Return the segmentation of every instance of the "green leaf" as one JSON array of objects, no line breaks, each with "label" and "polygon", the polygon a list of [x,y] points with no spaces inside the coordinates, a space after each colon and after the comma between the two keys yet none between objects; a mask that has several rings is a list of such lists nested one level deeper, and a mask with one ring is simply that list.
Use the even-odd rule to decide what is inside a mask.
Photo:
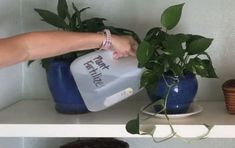
[{"label": "green leaf", "polygon": [[185,52],[183,49],[182,44],[182,39],[177,36],[173,35],[168,35],[166,38],[166,39],[167,40],[162,43],[165,48],[165,53],[173,56],[182,58],[184,56]]},{"label": "green leaf", "polygon": [[35,60],[32,60],[28,61],[27,65],[30,66],[34,61]]},{"label": "green leaf", "polygon": [[184,2],[183,4],[175,5],[168,8],[164,11],[161,17],[161,23],[166,29],[170,30],[175,27],[178,23],[181,17],[182,11],[182,9],[184,5]]},{"label": "green leaf", "polygon": [[43,18],[43,21],[47,22],[47,23],[59,28],[65,29],[69,29],[69,27],[62,18],[57,15],[54,13],[47,10],[37,9],[34,10]]},{"label": "green leaf", "polygon": [[[154,101],[151,106],[157,108],[161,109],[157,112],[155,113],[157,114],[162,112],[163,110],[164,112],[165,106],[165,102],[166,104],[165,100],[166,101],[164,97],[164,99],[159,97],[159,98]],[[149,93],[153,93],[155,92],[151,92]]]},{"label": "green leaf", "polygon": [[78,11],[81,13],[88,9],[90,9],[90,7],[87,7],[83,8],[80,10]]},{"label": "green leaf", "polygon": [[179,41],[179,42],[183,43],[189,40],[191,38],[189,36],[185,34],[180,33],[178,34],[172,35],[175,36]]},{"label": "green leaf", "polygon": [[76,26],[78,30],[84,32],[84,28],[82,20],[81,21],[81,16],[79,12],[75,12],[76,20],[77,20],[76,23],[77,23]]},{"label": "green leaf", "polygon": [[88,50],[76,52],[77,57],[80,57],[94,51],[94,49],[89,49],[91,50]]},{"label": "green leaf", "polygon": [[69,27],[70,25],[70,30],[73,31],[77,31],[78,29],[77,28],[77,24],[76,26],[77,22],[77,16],[76,11],[72,16],[70,20]]},{"label": "green leaf", "polygon": [[198,35],[196,35],[188,34],[187,37],[188,35],[188,40],[186,42],[186,49],[188,53],[189,46],[192,42],[198,39],[203,38],[205,37]]},{"label": "green leaf", "polygon": [[158,99],[160,100],[155,100],[152,105],[152,106],[156,106],[157,105],[163,107],[165,106],[165,99]]},{"label": "green leaf", "polygon": [[141,86],[139,87],[147,87],[145,86],[149,85],[149,81],[151,84],[151,79],[154,79],[155,78],[154,74],[152,70],[145,70],[142,75],[141,78],[141,83],[140,81]]},{"label": "green leaf", "polygon": [[155,63],[154,67],[153,68],[154,73],[158,76],[161,76],[164,72],[164,66],[158,63]]},{"label": "green leaf", "polygon": [[154,36],[151,40],[150,38],[149,42],[153,48],[154,48],[159,52],[161,52],[158,54],[162,53],[162,51],[164,48],[162,43],[166,40],[167,35],[168,34],[163,31],[160,31],[157,36]]},{"label": "green leaf", "polygon": [[194,58],[194,62],[193,60],[194,64],[195,65],[193,65],[196,70],[197,74],[201,76],[202,77],[207,77],[207,71],[204,66],[202,60],[198,58]]},{"label": "green leaf", "polygon": [[201,38],[196,39],[192,41],[189,45],[187,51],[188,49],[189,55],[198,54],[199,54],[205,51],[211,44],[213,40],[213,39],[201,37]]},{"label": "green leaf", "polygon": [[149,41],[155,37],[156,38],[158,34],[161,30],[161,28],[157,27],[150,29],[147,33],[144,40]]},{"label": "green leaf", "polygon": [[214,69],[210,60],[202,60],[203,65],[207,72],[207,78],[218,78],[218,76],[216,74]]},{"label": "green leaf", "polygon": [[158,64],[160,63],[155,63],[154,67],[153,65],[153,70],[146,69],[143,73],[140,80],[140,87],[144,87],[148,89],[149,90],[151,90],[155,88],[158,81],[164,72],[164,68],[163,65]]},{"label": "green leaf", "polygon": [[185,66],[186,70],[192,72],[192,73],[197,74],[196,71],[197,70],[193,67],[193,63],[191,59],[190,60]]},{"label": "green leaf", "polygon": [[141,41],[138,35],[133,31],[128,29],[116,27],[110,26],[106,26],[104,27],[110,30],[112,34],[121,35],[129,35],[133,37],[137,42],[138,43],[142,42]]},{"label": "green leaf", "polygon": [[76,11],[72,16],[71,20],[70,21],[70,27],[72,31],[75,31],[84,32],[84,27],[82,23],[81,16],[79,11]]},{"label": "green leaf", "polygon": [[69,60],[73,60],[76,59],[77,55],[76,57],[76,53],[72,52],[73,53],[68,53],[60,56],[62,57],[62,58],[69,61]]},{"label": "green leaf", "polygon": [[72,1],[72,6],[75,12],[80,12],[74,3]]},{"label": "green leaf", "polygon": [[127,132],[129,132],[131,134],[140,134],[139,129],[139,114],[138,117],[135,119],[131,120],[126,124],[126,128]]},{"label": "green leaf", "polygon": [[82,32],[85,32],[84,27],[82,23],[83,22],[81,18],[81,13],[90,8],[91,7],[86,7],[81,9],[81,10],[78,9],[74,3],[72,3],[72,6],[75,12],[74,13],[72,19],[73,23],[72,21],[73,25],[75,21],[76,26],[75,24],[73,31],[74,30]]},{"label": "green leaf", "polygon": [[150,42],[144,41],[138,46],[137,53],[137,58],[139,63],[139,67],[143,67],[149,60],[153,54],[154,52],[154,48],[151,48],[151,45],[148,43]]},{"label": "green leaf", "polygon": [[159,80],[160,77],[163,72],[163,67],[160,65],[156,65],[154,69],[155,70],[148,70],[148,69],[144,71],[141,77],[141,87],[147,87],[155,83]]},{"label": "green leaf", "polygon": [[190,59],[189,64],[187,66],[188,70],[194,73],[195,74],[200,75],[202,77],[208,77],[208,72],[202,60],[196,57],[197,58]]},{"label": "green leaf", "polygon": [[208,53],[204,52],[199,55],[204,55],[209,59],[206,59],[202,60],[204,66],[207,70],[208,74],[208,78],[218,78],[218,76],[216,74],[212,64],[212,61]]},{"label": "green leaf", "polygon": [[171,71],[173,72],[175,76],[179,76],[183,75],[183,68],[178,64],[172,63],[170,66]]},{"label": "green leaf", "polygon": [[68,10],[66,15],[68,19],[69,22],[71,18],[71,16],[69,12]]},{"label": "green leaf", "polygon": [[82,23],[84,27],[84,30],[82,31],[87,32],[99,32],[105,29],[104,21],[107,19],[104,18],[93,18],[85,20],[82,22]]},{"label": "green leaf", "polygon": [[164,64],[164,72],[166,72],[170,70],[170,66],[175,59],[176,58],[170,55],[164,54],[160,54],[162,55],[158,56],[158,62],[162,64],[163,66]]},{"label": "green leaf", "polygon": [[50,65],[50,63],[55,59],[53,58],[45,58],[47,59],[42,59],[41,62],[43,68],[47,71]]},{"label": "green leaf", "polygon": [[57,10],[58,14],[61,18],[65,19],[68,14],[68,6],[66,0],[58,0]]},{"label": "green leaf", "polygon": [[[72,6],[75,12],[74,13],[72,16],[70,24],[71,27],[72,25],[72,30],[82,32],[94,32],[97,30],[93,29],[97,27],[100,32],[100,26],[96,26],[98,21],[91,22],[87,22],[87,21],[88,20],[82,21],[81,17],[81,13],[90,8],[91,7],[87,7],[83,8],[80,10],[76,7],[74,3],[72,3]],[[103,24],[99,23],[103,26],[105,25]]]},{"label": "green leaf", "polygon": [[188,34],[187,36],[189,37],[188,41],[188,45],[189,44],[193,41],[197,39],[204,38],[203,36],[198,35]]}]

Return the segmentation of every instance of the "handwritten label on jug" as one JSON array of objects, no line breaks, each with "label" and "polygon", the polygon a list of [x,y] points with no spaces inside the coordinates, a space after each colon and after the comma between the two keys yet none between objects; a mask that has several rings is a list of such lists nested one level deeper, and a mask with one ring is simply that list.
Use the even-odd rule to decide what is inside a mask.
[{"label": "handwritten label on jug", "polygon": [[90,60],[83,64],[88,71],[91,76],[93,80],[94,85],[97,87],[101,87],[105,84],[104,83],[102,79],[102,71],[105,70],[109,70],[110,65],[105,64],[103,60],[103,57],[99,55],[96,57],[91,60]]}]

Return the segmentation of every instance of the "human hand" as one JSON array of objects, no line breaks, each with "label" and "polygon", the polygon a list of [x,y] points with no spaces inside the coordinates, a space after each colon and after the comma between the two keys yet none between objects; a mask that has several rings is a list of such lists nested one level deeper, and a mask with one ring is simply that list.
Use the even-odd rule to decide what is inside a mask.
[{"label": "human hand", "polygon": [[112,35],[112,45],[115,50],[113,54],[114,58],[117,59],[121,58],[122,57],[134,56],[136,55],[136,51],[138,44],[133,38],[132,36],[123,35],[123,36]]}]

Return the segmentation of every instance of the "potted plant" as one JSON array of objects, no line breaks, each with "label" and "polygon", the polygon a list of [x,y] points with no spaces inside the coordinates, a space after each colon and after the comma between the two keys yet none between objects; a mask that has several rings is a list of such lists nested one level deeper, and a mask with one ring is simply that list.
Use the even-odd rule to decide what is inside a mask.
[{"label": "potted plant", "polygon": [[[62,113],[71,114],[84,113],[88,112],[86,107],[81,96],[70,71],[70,65],[72,61],[78,57],[88,53],[95,50],[93,49],[86,51],[82,51],[70,53],[54,57],[43,59],[41,61],[42,66],[46,69],[47,75],[47,79],[49,87],[55,102],[55,107],[58,112]],[[139,41],[138,37],[133,31],[121,28],[110,26],[106,26],[103,22],[107,19],[95,17],[87,19],[82,19],[81,15],[85,11],[90,7],[83,8],[79,10],[72,2],[72,7],[73,11],[72,16],[69,10],[66,0],[58,0],[57,10],[57,14],[53,12],[47,10],[39,9],[34,10],[42,17],[42,21],[44,21],[47,23],[65,31],[82,32],[98,32],[102,31],[106,28],[110,30],[112,34],[125,35],[133,35]],[[30,60],[29,64],[32,62]]]},{"label": "potted plant", "polygon": [[[217,78],[217,76],[212,65],[211,59],[206,50],[212,44],[212,39],[198,35],[177,33],[179,34],[171,34],[169,31],[175,27],[179,22],[184,4],[178,4],[180,5],[175,5],[168,8],[161,14],[161,23],[163,27],[155,27],[149,30],[143,40],[140,44],[137,51],[137,57],[139,64],[138,66],[145,69],[141,78],[141,87],[145,87],[152,102],[151,104],[147,105],[144,109],[148,107],[154,107],[156,114],[161,113],[165,113],[167,119],[169,119],[166,114],[173,114],[186,113],[197,92],[198,85],[197,82],[196,75],[207,78]],[[127,130],[131,133],[139,133],[139,113],[138,118],[129,122],[127,125]]]}]

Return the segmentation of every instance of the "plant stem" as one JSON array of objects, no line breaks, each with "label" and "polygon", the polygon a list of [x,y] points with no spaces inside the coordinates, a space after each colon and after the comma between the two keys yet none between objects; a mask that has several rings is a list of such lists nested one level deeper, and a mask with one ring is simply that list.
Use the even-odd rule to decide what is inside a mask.
[{"label": "plant stem", "polygon": [[[167,93],[164,100],[165,100],[164,102],[163,109],[162,109],[158,112],[156,114],[152,115],[147,118],[143,119],[145,120],[150,119],[148,118],[154,117],[158,114],[164,111],[165,116],[168,124],[170,126],[171,132],[170,134],[161,140],[157,140],[154,136],[155,128],[153,133],[145,133],[141,135],[144,135],[149,134],[154,139],[152,140],[156,143],[159,143],[170,139],[174,137],[176,137],[180,139],[185,142],[190,143],[200,140],[204,139],[210,132],[213,126],[211,126],[204,124],[204,126],[208,129],[206,133],[203,134],[192,139],[188,139],[181,136],[176,133],[178,132],[175,131],[173,126],[172,123],[171,123],[167,113],[167,104],[170,92],[171,89],[179,83],[179,79],[177,78],[172,77],[168,76],[169,78],[173,79],[173,84],[169,84],[166,79],[166,76],[164,75],[162,75],[164,81],[167,87],[168,88]],[[152,106],[157,103],[155,102],[154,102],[145,106],[142,110],[146,110],[148,107]]]}]

